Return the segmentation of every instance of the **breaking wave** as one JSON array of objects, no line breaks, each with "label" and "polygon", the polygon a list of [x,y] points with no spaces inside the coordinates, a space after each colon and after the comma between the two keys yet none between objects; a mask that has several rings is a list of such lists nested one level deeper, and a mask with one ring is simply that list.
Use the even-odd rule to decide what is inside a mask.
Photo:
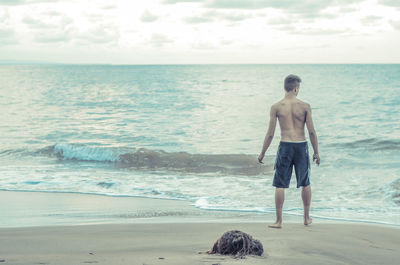
[{"label": "breaking wave", "polygon": [[259,165],[256,155],[238,154],[192,154],[185,152],[168,152],[161,150],[154,150],[143,148],[94,147],[86,145],[76,144],[56,144],[36,151],[35,153],[43,155],[54,156],[61,160],[89,161],[114,163],[123,168],[130,168],[146,170],[160,170],[177,171],[189,173],[217,173],[239,175],[257,175],[272,172],[272,165]]}]

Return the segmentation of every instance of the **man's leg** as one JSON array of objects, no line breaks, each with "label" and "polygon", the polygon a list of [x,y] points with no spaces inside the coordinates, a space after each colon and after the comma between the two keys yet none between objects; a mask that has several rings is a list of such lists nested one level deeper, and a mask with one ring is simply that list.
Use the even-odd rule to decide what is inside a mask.
[{"label": "man's leg", "polygon": [[301,195],[302,197],[304,209],[304,225],[308,225],[312,223],[312,219],[309,216],[309,212],[311,200],[311,189],[310,185],[306,186],[303,186]]},{"label": "man's leg", "polygon": [[269,227],[274,228],[281,228],[282,220],[282,209],[284,201],[284,188],[276,188],[275,193],[275,198],[276,216],[276,222],[273,224],[269,225]]}]

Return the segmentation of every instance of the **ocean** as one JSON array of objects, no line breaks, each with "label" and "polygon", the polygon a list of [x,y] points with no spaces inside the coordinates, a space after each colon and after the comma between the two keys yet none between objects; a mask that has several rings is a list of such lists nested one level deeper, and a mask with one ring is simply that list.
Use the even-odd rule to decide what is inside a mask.
[{"label": "ocean", "polygon": [[[315,218],[400,225],[400,65],[366,64],[298,65],[258,65],[0,65],[0,190],[82,193],[111,196],[129,196],[189,201],[194,207],[207,211],[211,210],[253,213],[274,213],[273,167],[280,136],[279,125],[262,165],[257,161],[268,125],[270,105],[284,97],[283,80],[289,74],[297,74],[303,79],[298,97],[311,104],[315,126],[319,141],[320,166],[312,165],[311,172],[312,201],[311,216]],[[284,215],[303,215],[300,193],[293,174],[290,188],[286,192]]]}]

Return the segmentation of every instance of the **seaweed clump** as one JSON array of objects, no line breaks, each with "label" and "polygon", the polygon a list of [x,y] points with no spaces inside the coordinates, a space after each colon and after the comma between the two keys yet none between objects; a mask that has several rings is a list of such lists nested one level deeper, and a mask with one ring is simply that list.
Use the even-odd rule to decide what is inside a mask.
[{"label": "seaweed clump", "polygon": [[263,247],[262,243],[258,240],[252,238],[249,234],[236,230],[226,231],[220,238],[218,238],[211,250],[207,251],[208,254],[216,254],[216,253],[224,255],[231,255],[237,258],[242,258],[246,255],[256,255],[261,256],[263,252]]}]

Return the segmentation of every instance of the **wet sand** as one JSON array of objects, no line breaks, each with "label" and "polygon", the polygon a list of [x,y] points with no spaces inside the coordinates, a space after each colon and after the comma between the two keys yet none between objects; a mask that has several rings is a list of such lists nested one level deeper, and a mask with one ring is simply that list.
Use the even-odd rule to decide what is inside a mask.
[{"label": "wet sand", "polygon": [[[10,228],[0,228],[0,260],[4,260],[4,264],[115,264],[240,264],[378,264],[397,264],[400,259],[398,248],[400,244],[400,229],[374,225],[354,224],[313,224],[308,227],[298,224],[285,224],[282,229],[275,229],[267,228],[265,223],[257,223],[154,223],[150,224],[112,224]],[[244,259],[235,259],[225,256],[201,253],[211,248],[215,240],[224,232],[233,229],[238,229],[250,234],[261,241],[264,247],[264,254],[260,257],[248,256]]]}]

